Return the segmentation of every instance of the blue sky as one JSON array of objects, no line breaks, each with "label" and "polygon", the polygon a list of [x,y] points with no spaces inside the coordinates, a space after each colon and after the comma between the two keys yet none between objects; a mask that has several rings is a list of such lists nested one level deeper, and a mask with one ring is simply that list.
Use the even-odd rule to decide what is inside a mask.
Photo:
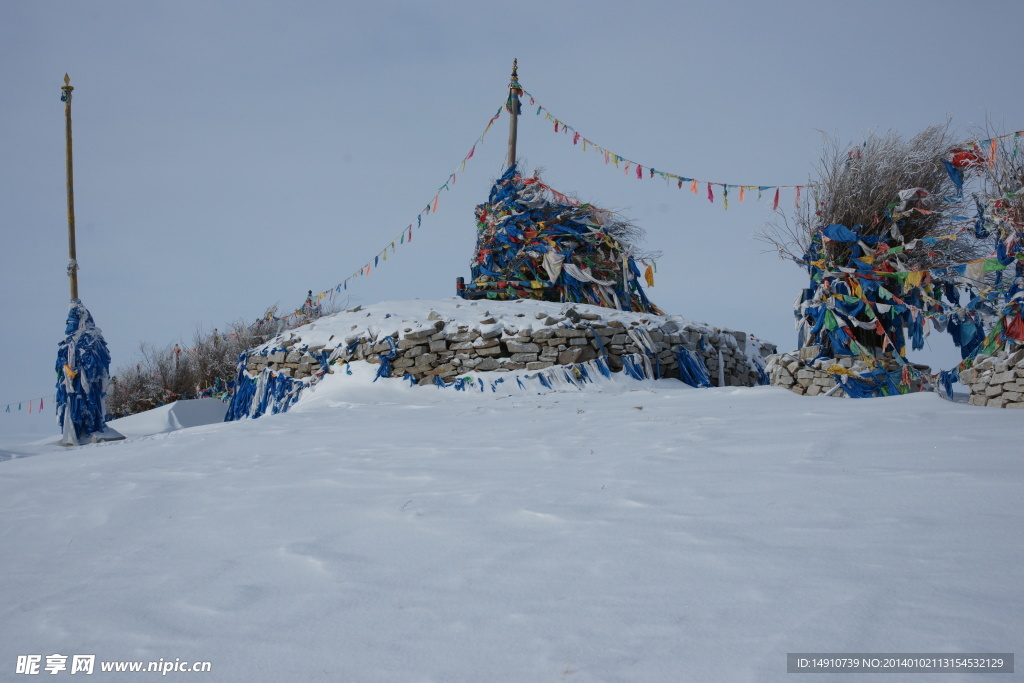
[{"label": "blue sky", "polygon": [[[854,143],[875,128],[911,135],[948,117],[965,137],[991,120],[997,133],[1024,128],[1024,99],[1018,86],[1020,4],[1011,2],[791,2],[779,3],[435,2],[11,2],[0,5],[0,303],[2,310],[0,405],[53,393],[53,367],[68,301],[62,77],[72,77],[80,295],[108,339],[115,367],[134,363],[140,342],[162,346],[236,319],[255,319],[276,302],[283,310],[300,305],[307,290],[325,291],[358,270],[412,222],[459,163],[504,99],[512,58],[519,58],[521,83],[551,112],[603,147],[646,166],[711,181],[757,186],[807,183],[824,133]],[[662,251],[651,299],[669,313],[755,334],[788,349],[795,345],[791,304],[805,278],[799,268],[768,253],[751,237],[771,216],[769,199],[721,205],[658,181],[627,176],[578,148],[528,108],[520,124],[519,150],[528,170],[542,166],[547,184],[631,217],[648,231],[645,247]],[[507,121],[503,115],[420,229],[369,276],[353,280],[347,292],[354,302],[450,297],[456,276],[467,275],[475,230],[472,212],[503,168]],[[0,414],[0,434],[25,429],[28,417]],[[953,362],[949,344],[931,337],[936,366]],[[782,208],[792,207],[792,193],[782,192]]]}]

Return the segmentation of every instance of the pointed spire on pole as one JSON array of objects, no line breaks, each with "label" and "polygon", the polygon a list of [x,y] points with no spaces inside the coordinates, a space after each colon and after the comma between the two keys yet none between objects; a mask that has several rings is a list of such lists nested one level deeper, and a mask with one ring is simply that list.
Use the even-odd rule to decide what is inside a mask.
[{"label": "pointed spire on pole", "polygon": [[70,281],[70,297],[74,300],[79,298],[78,291],[76,245],[73,182],[72,127],[71,116],[71,105],[73,86],[70,86],[70,76],[66,73],[64,77],[65,85],[61,87],[62,91],[61,99],[65,104],[66,132],[66,166],[67,188],[68,229],[69,245],[69,260],[67,271]]},{"label": "pointed spire on pole", "polygon": [[509,87],[509,97],[506,107],[510,114],[510,124],[508,150],[507,167],[513,166],[516,161],[517,129],[517,121],[520,110],[520,103],[519,98],[522,93],[522,89],[518,81],[517,67],[518,67],[517,59],[514,59],[513,67]]}]

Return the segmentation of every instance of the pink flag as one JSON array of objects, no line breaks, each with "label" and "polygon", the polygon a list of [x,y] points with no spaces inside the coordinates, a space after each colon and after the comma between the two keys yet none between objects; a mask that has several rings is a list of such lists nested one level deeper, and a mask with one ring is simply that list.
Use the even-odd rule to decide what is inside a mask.
[{"label": "pink flag", "polygon": [[466,160],[470,159],[474,156],[475,150],[475,144],[471,149],[467,156],[465,158]]},{"label": "pink flag", "polygon": [[712,192],[711,184],[707,182],[707,196],[709,201],[713,203],[714,199],[713,190]]},{"label": "pink flag", "polygon": [[637,165],[636,170],[636,176],[638,179],[642,179],[642,167],[641,165]]},{"label": "pink flag", "polygon": [[577,145],[579,141],[581,136],[578,132],[574,132],[573,141],[573,145]]}]

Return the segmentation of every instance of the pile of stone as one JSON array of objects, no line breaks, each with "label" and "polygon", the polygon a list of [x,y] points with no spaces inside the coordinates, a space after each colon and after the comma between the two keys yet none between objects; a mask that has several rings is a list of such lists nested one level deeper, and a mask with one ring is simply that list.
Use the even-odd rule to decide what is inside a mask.
[{"label": "pile of stone", "polygon": [[1003,349],[992,355],[978,355],[970,369],[959,372],[959,382],[969,389],[969,403],[973,405],[1001,408],[1024,408],[1024,345],[1018,345],[1013,349]]},{"label": "pile of stone", "polygon": [[[837,366],[858,374],[864,374],[872,371],[862,360],[851,357],[829,358],[817,358],[822,348],[814,344],[789,353],[769,355],[766,362],[766,369],[771,385],[786,388],[798,394],[810,396],[823,395],[844,398],[849,397],[838,380],[838,374],[831,370]],[[921,377],[909,388],[913,391],[931,391],[930,370],[927,366],[915,365],[914,368]]]},{"label": "pile of stone", "polygon": [[[623,370],[625,354],[645,355],[661,377],[679,378],[678,348],[686,348],[701,357],[715,386],[754,386],[760,384],[760,363],[776,347],[752,339],[743,332],[713,328],[679,318],[651,315],[632,320],[605,319],[599,312],[604,310],[593,306],[566,307],[557,315],[542,311],[527,313],[514,303],[488,302],[488,307],[517,306],[514,313],[504,310],[503,322],[486,310],[477,324],[447,320],[435,311],[427,311],[426,322],[410,321],[397,330],[396,336],[375,337],[366,330],[339,340],[333,337],[328,344],[304,345],[301,328],[276,339],[248,354],[245,369],[254,376],[266,371],[297,379],[310,378],[350,360],[389,364],[388,377],[411,377],[420,384],[434,383],[439,376],[446,383],[469,372],[537,371],[556,365],[568,365],[604,358],[612,372]],[[533,315],[535,322],[516,324],[509,321]]]}]

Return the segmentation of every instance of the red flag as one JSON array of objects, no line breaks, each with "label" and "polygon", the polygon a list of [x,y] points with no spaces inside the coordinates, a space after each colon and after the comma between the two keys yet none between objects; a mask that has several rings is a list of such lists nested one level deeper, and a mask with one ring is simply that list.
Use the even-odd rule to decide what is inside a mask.
[{"label": "red flag", "polygon": [[711,184],[707,182],[707,196],[709,201],[713,203],[714,199],[713,190],[712,192]]},{"label": "red flag", "polygon": [[681,177],[678,181],[677,185],[679,189],[682,189],[682,181]]},{"label": "red flag", "polygon": [[574,132],[573,141],[573,145],[577,145],[579,141],[581,136],[578,132]]},{"label": "red flag", "polygon": [[637,165],[636,170],[636,176],[638,179],[642,179],[642,167],[641,165]]},{"label": "red flag", "polygon": [[554,123],[554,132],[556,132],[556,134],[559,130],[559,124],[557,120]]},{"label": "red flag", "polygon": [[474,156],[475,150],[475,144],[471,149],[467,156],[465,158],[466,160],[470,159]]},{"label": "red flag", "polygon": [[779,205],[779,194],[780,190],[776,187],[776,192],[774,198],[773,206],[773,210],[777,210]]}]

